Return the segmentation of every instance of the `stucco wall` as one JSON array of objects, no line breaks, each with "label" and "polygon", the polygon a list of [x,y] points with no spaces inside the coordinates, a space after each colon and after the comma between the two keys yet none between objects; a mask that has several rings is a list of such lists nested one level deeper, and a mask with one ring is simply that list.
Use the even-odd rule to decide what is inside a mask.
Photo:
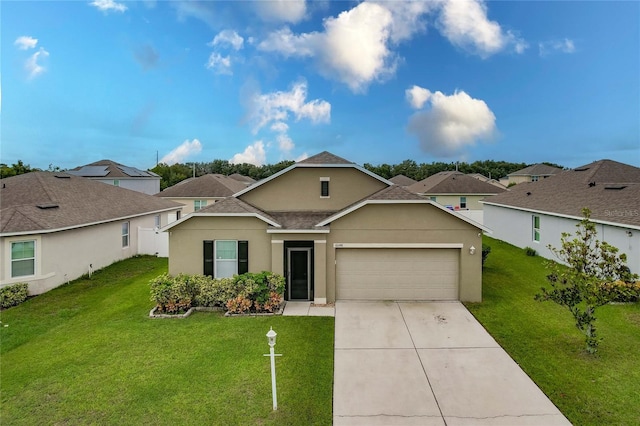
[{"label": "stucco wall", "polygon": [[[533,241],[532,226],[532,217],[534,213],[484,204],[484,224],[493,231],[492,237],[502,240],[521,248],[529,246],[533,248],[542,256],[548,259],[558,260],[546,246],[560,247],[561,232],[575,233],[577,220],[548,215],[537,214],[540,218],[540,242]],[[601,224],[597,224],[598,238],[614,246],[627,255],[627,264],[633,272],[640,273],[640,230]],[[627,235],[630,231],[632,236]]]},{"label": "stucco wall", "polygon": [[107,184],[114,185],[114,181],[117,180],[119,181],[119,187],[128,189],[144,193],[149,195],[153,195],[160,192],[160,177],[156,178],[122,178],[100,179],[94,179]]},{"label": "stucco wall", "polygon": [[208,197],[210,198],[204,197],[161,197],[164,199],[182,204],[184,207],[182,208],[181,215],[184,216],[194,212],[194,200],[206,200],[207,204],[205,207],[213,204],[223,198],[215,197]]},{"label": "stucco wall", "polygon": [[[432,197],[436,197],[436,202],[444,206],[448,206],[449,205],[455,207],[460,207],[460,195],[453,195],[431,194],[424,194],[425,198],[429,199]],[[488,197],[491,197],[491,195],[466,195],[467,203],[467,209],[472,210],[482,210],[483,208],[482,204],[479,201]]]}]

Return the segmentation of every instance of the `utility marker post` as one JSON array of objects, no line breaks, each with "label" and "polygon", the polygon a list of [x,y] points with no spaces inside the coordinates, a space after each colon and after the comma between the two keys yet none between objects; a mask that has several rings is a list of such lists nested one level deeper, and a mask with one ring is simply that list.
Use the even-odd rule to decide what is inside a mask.
[{"label": "utility marker post", "polygon": [[276,384],[275,361],[275,356],[283,356],[280,354],[274,354],[274,347],[276,343],[276,339],[277,333],[270,326],[270,329],[266,336],[268,339],[268,343],[270,347],[270,354],[265,354],[262,356],[269,356],[270,358],[271,369],[272,389],[273,410],[276,411],[277,409],[277,399]]}]

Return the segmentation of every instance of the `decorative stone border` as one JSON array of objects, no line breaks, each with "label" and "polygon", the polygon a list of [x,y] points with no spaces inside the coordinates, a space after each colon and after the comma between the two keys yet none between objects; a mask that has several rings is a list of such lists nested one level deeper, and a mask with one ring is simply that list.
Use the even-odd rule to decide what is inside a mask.
[{"label": "decorative stone border", "polygon": [[224,310],[220,307],[193,307],[183,314],[156,314],[157,307],[155,307],[150,311],[149,316],[151,318],[175,318],[182,319],[186,318],[191,315],[195,311],[201,311],[208,312],[220,311]]}]

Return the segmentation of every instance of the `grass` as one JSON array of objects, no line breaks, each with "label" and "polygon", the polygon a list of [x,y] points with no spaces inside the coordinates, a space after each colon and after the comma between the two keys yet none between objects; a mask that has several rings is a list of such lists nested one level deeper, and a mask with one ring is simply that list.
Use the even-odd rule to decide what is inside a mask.
[{"label": "grass", "polygon": [[[92,279],[80,279],[1,313],[0,341],[1,404],[0,421],[1,425],[72,424],[250,424],[269,425],[332,424],[333,343],[334,318],[306,317],[242,317],[226,318],[218,313],[195,313],[187,319],[149,319],[149,280],[167,269],[166,259],[140,257],[117,263],[94,274]],[[278,411],[272,411],[270,374],[266,333],[271,325],[278,334],[276,352],[284,355],[275,360],[278,377]]]},{"label": "grass", "polygon": [[570,421],[577,425],[640,425],[640,313],[640,304],[602,306],[596,313],[598,334],[603,338],[596,356],[589,356],[584,349],[584,337],[575,326],[573,318],[567,309],[550,302],[538,302],[533,299],[542,286],[546,286],[544,258],[527,256],[523,250],[497,240],[486,238],[484,242],[492,248],[483,271],[483,303],[466,304],[469,309],[499,343],[548,396]]}]

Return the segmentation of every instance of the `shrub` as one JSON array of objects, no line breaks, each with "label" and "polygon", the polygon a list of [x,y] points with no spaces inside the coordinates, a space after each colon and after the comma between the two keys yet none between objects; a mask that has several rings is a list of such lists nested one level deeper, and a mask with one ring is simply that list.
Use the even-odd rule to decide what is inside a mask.
[{"label": "shrub", "polygon": [[18,305],[26,300],[28,296],[28,283],[19,283],[11,285],[0,288],[0,307],[3,309]]},{"label": "shrub", "polygon": [[620,280],[612,282],[601,284],[601,292],[610,300],[614,302],[636,302],[640,301],[640,281],[636,282],[627,282]]},{"label": "shrub", "polygon": [[529,256],[533,257],[537,256],[537,251],[534,249],[530,247],[525,247],[524,250],[527,256]]},{"label": "shrub", "polygon": [[208,277],[204,277],[203,281],[200,281],[198,294],[196,295],[195,302],[196,306],[209,307],[224,307],[226,302],[237,295],[235,288],[235,278],[225,278],[215,279]]},{"label": "shrub", "polygon": [[192,303],[197,292],[197,287],[191,275],[181,274],[175,277],[165,273],[151,280],[150,284],[151,288],[151,301],[155,302],[157,311],[172,314],[182,313],[192,307]]},{"label": "shrub", "polygon": [[240,295],[235,298],[228,300],[226,304],[227,311],[231,313],[248,313],[253,305],[253,302],[247,298]]},{"label": "shrub", "polygon": [[482,266],[484,266],[484,264],[488,256],[491,251],[491,247],[485,244],[482,244]]}]

